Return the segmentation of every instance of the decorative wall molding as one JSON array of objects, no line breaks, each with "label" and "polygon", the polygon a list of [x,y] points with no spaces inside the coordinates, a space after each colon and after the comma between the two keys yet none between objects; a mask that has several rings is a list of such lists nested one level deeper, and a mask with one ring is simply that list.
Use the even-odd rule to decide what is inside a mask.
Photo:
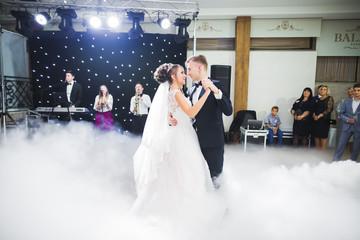
[{"label": "decorative wall molding", "polygon": [[[235,20],[198,20],[196,23],[195,28],[196,32],[195,33],[196,38],[235,38]],[[194,20],[187,29],[191,39],[194,35]]]},{"label": "decorative wall molding", "polygon": [[218,32],[222,32],[222,30],[221,29],[217,29],[214,25],[209,24],[209,22],[201,22],[203,23],[199,26],[197,26],[196,31],[201,32],[205,32],[209,31],[210,32],[214,31]]},{"label": "decorative wall molding", "polygon": [[252,19],[251,26],[251,38],[259,38],[274,37],[278,38],[285,37],[283,38],[294,37],[316,37],[320,36],[321,32],[321,19]]},{"label": "decorative wall molding", "polygon": [[294,25],[290,25],[289,20],[282,20],[281,25],[280,24],[275,27],[276,28],[268,29],[268,31],[292,31],[294,30],[299,31],[303,31],[303,30],[301,27],[300,29],[295,27]]}]

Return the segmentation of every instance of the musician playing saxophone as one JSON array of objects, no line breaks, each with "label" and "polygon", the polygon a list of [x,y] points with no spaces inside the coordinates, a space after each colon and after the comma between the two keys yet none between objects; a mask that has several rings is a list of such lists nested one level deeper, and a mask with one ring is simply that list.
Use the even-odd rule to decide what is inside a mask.
[{"label": "musician playing saxophone", "polygon": [[130,110],[133,115],[132,128],[132,133],[137,135],[141,135],[143,132],[148,112],[151,105],[151,100],[149,95],[143,93],[144,89],[142,85],[143,84],[137,83],[135,86],[135,91],[134,95],[131,99],[130,104]]}]

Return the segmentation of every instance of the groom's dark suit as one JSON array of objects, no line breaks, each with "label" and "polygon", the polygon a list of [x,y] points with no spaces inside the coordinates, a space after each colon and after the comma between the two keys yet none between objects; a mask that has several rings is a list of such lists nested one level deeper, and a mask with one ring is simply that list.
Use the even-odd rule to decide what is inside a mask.
[{"label": "groom's dark suit", "polygon": [[[203,106],[195,118],[194,127],[197,133],[197,134],[202,152],[209,166],[211,177],[217,177],[222,172],[223,166],[224,144],[225,143],[224,136],[224,130],[222,114],[223,113],[228,116],[232,114],[232,109],[231,102],[229,99],[228,93],[222,82],[216,80],[212,80],[214,84],[222,93],[222,99],[216,99],[213,92],[211,92]],[[194,86],[189,90],[190,101],[193,102],[192,96],[196,88]],[[200,97],[204,94],[204,89],[200,86],[202,90]]]}]

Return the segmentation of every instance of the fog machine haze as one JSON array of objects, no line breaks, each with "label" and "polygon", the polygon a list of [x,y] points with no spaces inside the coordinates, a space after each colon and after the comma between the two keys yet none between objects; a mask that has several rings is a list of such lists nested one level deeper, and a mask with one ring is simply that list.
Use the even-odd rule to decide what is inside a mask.
[{"label": "fog machine haze", "polygon": [[[129,239],[214,240],[219,239],[236,240],[240,239],[249,240],[360,240],[360,164],[352,161],[332,162],[330,156],[312,149],[297,149],[289,147],[264,149],[253,144],[244,152],[242,145],[225,145],[224,171],[219,179],[220,187],[215,193],[216,201],[203,202],[204,208],[187,209],[182,218],[141,218],[128,214],[136,198],[135,185],[133,175],[133,156],[142,139],[120,131],[99,132],[90,123],[72,122],[66,126],[47,124],[30,133],[27,129],[8,131],[6,140],[0,141],[0,240],[102,240]],[[210,203],[214,213],[208,212]]]}]

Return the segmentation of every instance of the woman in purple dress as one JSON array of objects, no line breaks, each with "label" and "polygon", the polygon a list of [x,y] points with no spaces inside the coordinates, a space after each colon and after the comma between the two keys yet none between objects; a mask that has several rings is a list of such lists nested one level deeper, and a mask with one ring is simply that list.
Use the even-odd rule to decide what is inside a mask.
[{"label": "woman in purple dress", "polygon": [[95,127],[97,127],[103,130],[111,130],[114,124],[114,121],[113,116],[111,111],[113,106],[113,98],[111,94],[110,95],[107,88],[105,85],[101,85],[99,89],[99,94],[96,96],[94,104],[94,109],[98,112],[96,116],[95,123]]}]

